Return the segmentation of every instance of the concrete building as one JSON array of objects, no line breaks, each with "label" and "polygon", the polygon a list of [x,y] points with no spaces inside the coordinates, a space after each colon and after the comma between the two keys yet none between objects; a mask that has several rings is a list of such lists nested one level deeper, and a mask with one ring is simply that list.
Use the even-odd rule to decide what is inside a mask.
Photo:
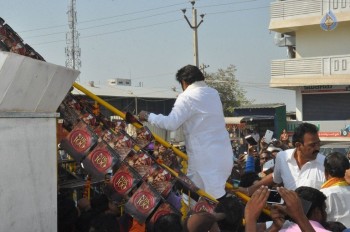
[{"label": "concrete building", "polygon": [[292,131],[296,125],[302,121],[306,121],[319,125],[321,140],[333,141],[338,140],[350,140],[350,132],[347,128],[350,123],[350,11],[350,2],[339,0],[325,0],[321,1],[309,0],[287,0],[272,2],[270,10],[271,14],[269,29],[276,32],[275,41],[276,45],[287,48],[288,54],[288,59],[272,60],[271,69],[270,87],[294,90],[296,94],[296,121],[288,123],[288,130]]},{"label": "concrete building", "polygon": [[0,138],[0,156],[4,159],[0,164],[1,183],[0,214],[1,219],[0,231],[34,231],[57,232],[57,146],[56,129],[57,109],[75,80],[79,76],[79,71],[60,66],[13,53],[0,51]]}]

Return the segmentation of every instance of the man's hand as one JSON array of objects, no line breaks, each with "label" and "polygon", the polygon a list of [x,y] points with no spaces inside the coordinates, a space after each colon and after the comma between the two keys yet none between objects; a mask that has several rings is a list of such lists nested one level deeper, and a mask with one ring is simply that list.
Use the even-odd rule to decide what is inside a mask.
[{"label": "man's hand", "polygon": [[289,215],[298,225],[300,227],[301,231],[309,232],[313,232],[315,231],[311,225],[303,210],[302,203],[297,193],[293,191],[289,190],[286,189],[282,187],[278,187],[277,190],[280,194],[281,196],[284,200],[286,207],[285,209],[281,207],[278,208],[282,211],[285,210],[285,213]]},{"label": "man's hand", "polygon": [[287,190],[287,189],[282,187],[278,187],[277,190],[280,194],[284,201],[286,206],[285,210],[288,215],[295,220],[301,215],[305,215],[303,209],[301,201],[297,193],[294,191]]},{"label": "man's hand", "polygon": [[269,232],[275,232],[279,231],[282,227],[285,221],[285,206],[281,205],[278,205],[276,204],[271,206],[271,215],[270,215],[273,222],[272,226],[269,228],[268,229]]},{"label": "man's hand", "polygon": [[262,186],[257,190],[255,191],[251,198],[247,203],[245,209],[245,217],[246,221],[248,220],[252,222],[253,220],[256,224],[256,221],[260,215],[262,211],[262,209],[266,206],[266,202],[270,193],[267,187],[266,186]]},{"label": "man's hand", "polygon": [[142,121],[148,121],[149,113],[150,112],[145,111],[141,111],[138,115],[139,120]]},{"label": "man's hand", "polygon": [[270,145],[269,144],[265,142],[265,137],[262,137],[261,141],[260,142],[260,148],[261,150],[268,149],[266,148]]},{"label": "man's hand", "polygon": [[347,169],[345,175],[345,179],[348,184],[350,184],[350,169]]}]

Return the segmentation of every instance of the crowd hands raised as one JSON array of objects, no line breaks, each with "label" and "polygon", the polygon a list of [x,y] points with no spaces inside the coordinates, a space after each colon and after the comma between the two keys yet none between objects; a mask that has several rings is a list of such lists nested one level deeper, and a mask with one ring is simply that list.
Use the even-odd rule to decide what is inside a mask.
[{"label": "crowd hands raised", "polygon": [[[350,226],[350,171],[349,161],[345,154],[335,152],[328,154],[319,154],[320,142],[316,126],[308,123],[303,123],[294,130],[292,143],[287,143],[280,141],[270,144],[260,143],[260,153],[257,152],[257,148],[253,146],[248,147],[247,158],[239,158],[236,166],[241,166],[240,171],[240,186],[234,190],[244,193],[251,197],[245,208],[245,231],[343,231]],[[284,204],[276,204],[266,203],[271,189],[276,189],[284,201]],[[267,172],[263,168],[267,158],[273,160],[274,166]],[[262,218],[262,209],[269,209],[271,218]],[[271,150],[279,148],[278,154],[273,154]]]},{"label": "crowd hands raised", "polygon": [[[104,198],[97,204],[96,199],[87,203],[83,201],[79,202],[77,213],[62,213],[62,209],[58,208],[58,217],[68,217],[72,219],[77,219],[73,224],[73,230],[64,229],[59,231],[85,231],[89,232],[110,231],[130,231],[147,232],[151,231],[188,232],[237,232],[244,231],[248,232],[265,231],[302,231],[306,232],[317,231],[348,231],[350,226],[350,171],[349,161],[345,155],[336,152],[328,154],[319,154],[320,142],[316,127],[308,123],[303,123],[294,130],[292,145],[279,141],[275,141],[269,144],[265,143],[263,139],[259,145],[260,151],[254,146],[249,147],[246,159],[241,157],[237,161],[233,177],[240,180],[239,186],[233,189],[228,189],[225,197],[219,199],[219,202],[212,212],[199,212],[193,213],[189,212],[187,216],[182,218],[178,215],[168,214],[159,217],[151,228],[147,223],[140,224],[127,214],[120,214],[120,202],[114,202]],[[267,201],[272,189],[275,189],[284,201],[276,204]],[[245,206],[239,198],[235,196],[238,191],[250,196]],[[263,165],[273,159],[273,165],[266,169]],[[64,210],[69,209],[66,204]],[[267,210],[270,215],[265,215]]]},{"label": "crowd hands raised", "polygon": [[[315,231],[305,213],[304,214],[302,203],[298,195],[295,191],[291,191],[286,189],[282,187],[278,187],[277,190],[286,204],[280,205],[277,204],[271,205],[271,218],[273,222],[269,228],[264,228],[266,225],[260,226],[268,231],[272,232],[281,230],[286,221],[286,217],[289,216],[299,226],[301,231]],[[248,202],[245,209],[246,231],[258,231],[258,226],[257,221],[261,213],[263,208],[266,207],[268,197],[270,193],[268,188],[266,186],[262,186],[256,191],[255,191],[251,198]]]}]

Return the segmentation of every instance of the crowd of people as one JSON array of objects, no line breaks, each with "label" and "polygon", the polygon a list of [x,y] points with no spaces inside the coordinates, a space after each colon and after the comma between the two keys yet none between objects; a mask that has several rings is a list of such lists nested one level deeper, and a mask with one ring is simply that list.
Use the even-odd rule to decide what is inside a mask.
[{"label": "crowd of people", "polygon": [[[247,161],[245,165],[245,172],[242,176],[249,175],[255,177],[249,179],[250,183],[244,183],[238,190],[252,197],[245,209],[246,231],[343,231],[350,226],[350,171],[349,161],[346,155],[336,152],[328,154],[320,154],[320,140],[318,136],[318,130],[315,125],[308,123],[302,123],[295,130],[292,137],[292,144],[287,146],[288,143],[281,140],[269,145],[262,140],[260,155],[256,154],[254,148],[250,148]],[[271,212],[270,219],[262,223],[259,219],[260,214],[266,205],[267,199],[271,188],[277,189],[285,203],[283,204],[269,205]],[[255,160],[260,160],[262,165],[266,162],[266,157],[270,157],[274,164],[266,176],[263,169],[259,167],[255,169],[251,167]],[[268,150],[277,145],[281,150],[275,156]],[[262,171],[264,175],[259,175]]]},{"label": "crowd of people", "polygon": [[[129,215],[122,212],[122,201],[110,200],[103,194],[94,198],[89,201],[85,198],[79,200],[76,208],[75,202],[66,198],[59,198],[58,218],[59,222],[59,231],[93,232],[106,231],[155,231],[194,232],[263,231],[346,231],[350,226],[350,164],[346,155],[336,152],[325,154],[319,154],[320,141],[317,132],[317,127],[308,123],[302,123],[296,128],[292,138],[292,147],[288,147],[281,141],[276,141],[272,144],[266,144],[261,138],[260,151],[254,146],[250,146],[245,160],[243,153],[233,169],[240,167],[240,176],[236,177],[239,183],[239,188],[227,190],[227,194],[220,199],[213,212],[202,212],[190,213],[184,218],[177,214],[171,213],[160,216],[154,224],[145,223],[141,225]],[[271,189],[276,189],[283,200],[283,203],[272,204],[267,202]],[[246,204],[239,198],[234,195],[237,190],[251,197]],[[264,171],[264,165],[271,160],[274,164]],[[263,209],[268,209],[269,215],[263,212]]]},{"label": "crowd of people", "polygon": [[[213,197],[217,202],[211,211],[192,211],[187,195],[182,195],[182,204],[172,204],[189,209],[185,216],[175,213],[166,213],[159,216],[153,221],[149,220],[142,223],[123,211],[123,199],[111,199],[106,195],[102,194],[89,200],[84,198],[79,200],[76,206],[74,201],[61,194],[58,198],[58,232],[107,232],[111,231],[152,232],[165,231],[174,232],[234,232],[245,231],[249,232],[262,231],[346,231],[350,226],[350,166],[346,154],[336,153],[320,154],[320,141],[317,127],[309,123],[302,123],[296,127],[291,140],[285,130],[278,139],[266,142],[264,137],[260,138],[259,133],[254,133],[250,136],[261,143],[257,145],[249,145],[246,153],[241,154],[235,161],[225,124],[219,93],[205,84],[203,75],[197,67],[188,64],[177,72],[176,77],[184,91],[177,99],[172,110],[168,116],[142,111],[138,114],[139,121],[146,121],[158,127],[170,130],[183,126],[188,158],[188,171],[187,176],[193,183]],[[272,204],[269,197],[275,188],[282,200]],[[242,202],[239,192],[251,197],[247,202]],[[224,189],[227,181],[233,183],[234,188]],[[175,196],[174,201],[181,199],[180,195]],[[170,197],[176,195],[170,193]]]}]

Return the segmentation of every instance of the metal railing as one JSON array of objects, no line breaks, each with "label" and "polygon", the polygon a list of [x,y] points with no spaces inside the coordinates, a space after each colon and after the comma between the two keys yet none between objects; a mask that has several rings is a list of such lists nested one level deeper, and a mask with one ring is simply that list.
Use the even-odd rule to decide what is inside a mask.
[{"label": "metal railing", "polygon": [[271,77],[284,77],[307,76],[324,76],[346,74],[350,74],[350,55],[342,55],[338,56],[312,57],[307,58],[291,59],[277,60],[273,60],[271,64]]},{"label": "metal railing", "polygon": [[271,19],[284,19],[288,18],[304,16],[313,15],[323,15],[331,9],[335,14],[336,12],[349,11],[350,13],[350,2],[343,0],[285,0],[283,1],[276,1],[271,3],[270,12]]}]

